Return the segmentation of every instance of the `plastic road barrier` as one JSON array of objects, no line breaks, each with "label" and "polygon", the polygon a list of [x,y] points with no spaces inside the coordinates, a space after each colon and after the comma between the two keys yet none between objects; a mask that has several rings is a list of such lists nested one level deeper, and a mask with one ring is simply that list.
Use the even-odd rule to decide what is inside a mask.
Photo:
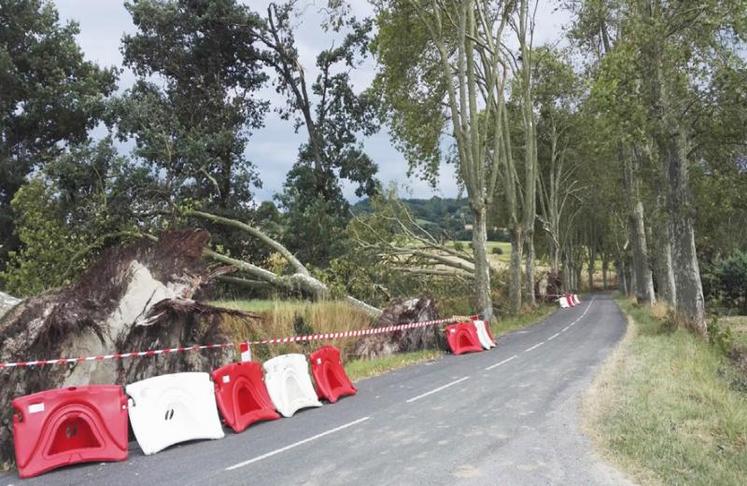
[{"label": "plastic road barrier", "polygon": [[581,303],[581,302],[577,294],[571,294],[573,295],[574,303],[577,305]]},{"label": "plastic road barrier", "polygon": [[490,349],[496,346],[495,341],[489,333],[489,331],[484,320],[474,320],[473,323],[476,329],[478,338],[480,343],[485,350]]},{"label": "plastic road barrier", "polygon": [[558,300],[560,307],[565,309],[570,307],[567,297],[563,296],[562,298],[561,296]]},{"label": "plastic road barrier", "polygon": [[356,394],[357,390],[346,374],[341,359],[339,350],[333,346],[323,346],[310,355],[311,369],[316,385],[317,394],[320,399],[325,399],[332,403],[336,402],[340,397]]},{"label": "plastic road barrier", "polygon": [[483,347],[480,343],[476,327],[472,322],[464,322],[446,326],[445,332],[448,344],[453,354],[458,355],[471,352],[478,352],[483,351]]},{"label": "plastic road barrier", "polygon": [[15,411],[13,426],[15,453],[19,476],[23,478],[32,477],[62,466],[85,462],[116,461],[126,460],[128,456],[128,439],[126,398],[120,386],[112,385],[91,385],[44,391],[14,399],[12,405]]},{"label": "plastic road barrier", "polygon": [[129,416],[135,436],[141,448],[146,455],[153,454],[174,444],[186,441],[200,439],[219,439],[225,437],[218,414],[213,386],[207,373],[197,372],[186,372],[158,376],[126,385],[126,391],[130,398]]},{"label": "plastic road barrier", "polygon": [[270,359],[263,364],[265,371],[265,381],[269,395],[276,409],[285,417],[291,417],[300,409],[310,407],[319,407],[323,405],[318,399],[311,381],[305,356],[301,354],[286,354]]},{"label": "plastic road barrier", "polygon": [[216,401],[221,414],[226,424],[236,432],[241,432],[255,422],[278,419],[280,415],[276,412],[265,386],[261,364],[254,362],[242,362],[227,365],[213,371],[212,376],[214,384]]},{"label": "plastic road barrier", "polygon": [[567,294],[566,297],[570,307],[575,307],[576,305],[576,303],[573,298],[572,294]]}]

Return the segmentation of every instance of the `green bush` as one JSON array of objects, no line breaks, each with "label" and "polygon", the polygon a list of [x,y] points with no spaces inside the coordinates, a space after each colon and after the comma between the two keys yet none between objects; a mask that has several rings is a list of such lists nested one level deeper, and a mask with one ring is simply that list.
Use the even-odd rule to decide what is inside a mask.
[{"label": "green bush", "polygon": [[491,249],[491,253],[495,255],[503,255],[504,253],[503,249],[499,246],[496,246]]},{"label": "green bush", "polygon": [[464,247],[465,248],[463,243],[459,241],[455,241],[457,242],[454,242],[454,249],[457,251],[464,251]]},{"label": "green bush", "polygon": [[728,308],[739,309],[740,313],[747,313],[747,252],[738,251],[725,259],[704,265],[701,275],[705,298],[712,303]]}]

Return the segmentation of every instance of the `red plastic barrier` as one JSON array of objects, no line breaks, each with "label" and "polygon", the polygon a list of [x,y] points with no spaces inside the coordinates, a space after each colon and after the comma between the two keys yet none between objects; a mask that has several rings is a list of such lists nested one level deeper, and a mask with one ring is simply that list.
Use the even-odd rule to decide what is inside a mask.
[{"label": "red plastic barrier", "polygon": [[126,397],[121,387],[116,385],[91,385],[44,391],[14,399],[12,405],[15,411],[13,422],[14,443],[17,466],[20,478],[32,477],[59,467],[82,462],[117,461],[127,460],[128,454],[128,417]]},{"label": "red plastic barrier", "polygon": [[568,302],[571,307],[575,307],[576,305],[576,303],[574,299],[573,298],[572,294],[566,294],[566,297]]},{"label": "red plastic barrier", "polygon": [[446,326],[445,332],[448,344],[453,354],[458,355],[471,352],[479,352],[484,350],[478,339],[476,328],[472,322],[463,322]]},{"label": "red plastic barrier", "polygon": [[357,394],[357,390],[345,373],[340,356],[340,351],[333,346],[323,346],[310,355],[311,367],[311,372],[315,381],[317,394],[320,399],[324,399],[332,403],[336,402],[340,397]]},{"label": "red plastic barrier", "polygon": [[242,362],[227,365],[213,371],[212,376],[214,382],[217,405],[226,424],[236,432],[241,432],[255,422],[277,419],[281,417],[276,411],[268,394],[265,384],[261,364],[254,362]]}]

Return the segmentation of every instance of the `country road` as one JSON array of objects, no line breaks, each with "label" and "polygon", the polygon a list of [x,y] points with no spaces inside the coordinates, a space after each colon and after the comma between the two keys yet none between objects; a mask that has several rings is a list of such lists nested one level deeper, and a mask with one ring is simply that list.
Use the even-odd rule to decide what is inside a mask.
[{"label": "country road", "polygon": [[0,475],[0,486],[8,484],[50,485],[65,484],[241,484],[264,485],[308,484],[523,484],[623,484],[626,478],[594,456],[589,440],[580,433],[579,401],[596,370],[625,332],[625,319],[610,296],[595,295],[573,309],[559,310],[539,324],[500,338],[498,346],[490,351],[462,356],[447,356],[435,362],[413,366],[358,383],[359,393],[332,405],[300,412],[292,418],[259,424],[238,435],[227,430],[226,439],[182,444],[152,456],[144,456],[135,442],[130,444],[130,460],[121,463],[91,464],[62,469],[22,482],[14,473]]}]

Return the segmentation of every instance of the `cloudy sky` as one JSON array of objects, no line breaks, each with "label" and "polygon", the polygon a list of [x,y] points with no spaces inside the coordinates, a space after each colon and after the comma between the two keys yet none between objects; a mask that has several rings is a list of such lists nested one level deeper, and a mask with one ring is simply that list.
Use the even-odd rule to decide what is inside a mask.
[{"label": "cloudy sky", "polygon": [[[136,31],[122,0],[54,0],[62,20],[76,20],[80,25],[79,42],[87,58],[103,66],[121,66],[120,42],[123,35]],[[304,139],[304,132],[295,135],[290,121],[281,120],[275,113],[269,112],[265,121],[265,127],[255,132],[248,143],[247,154],[259,169],[264,186],[256,191],[257,200],[267,200],[281,190],[285,175],[295,161],[298,147]],[[384,131],[364,141],[366,150],[379,166],[379,177],[386,186],[393,181],[410,197],[428,198],[432,196],[455,197],[458,192],[454,170],[452,166],[442,166],[439,184],[434,188],[414,177],[407,178],[407,167],[403,156],[392,146],[388,133]],[[316,78],[315,59],[318,52],[330,46],[335,39],[333,35],[324,33],[319,25],[322,18],[319,9],[327,0],[299,0],[305,7],[299,19],[296,39],[303,64],[308,73],[307,79]],[[562,27],[568,20],[567,14],[556,9],[556,0],[539,0],[535,43],[557,43],[562,36]],[[375,74],[376,66],[372,60],[367,60],[352,76],[356,88],[363,89],[369,84]],[[351,5],[358,18],[371,14],[371,8],[365,0],[350,0]],[[275,104],[282,103],[282,99],[269,87],[257,94]],[[258,12],[264,12],[270,0],[252,0],[243,2]],[[124,71],[120,78],[120,89],[127,89],[135,78],[130,71]],[[346,187],[345,193],[349,199],[354,200],[354,187]]]}]

